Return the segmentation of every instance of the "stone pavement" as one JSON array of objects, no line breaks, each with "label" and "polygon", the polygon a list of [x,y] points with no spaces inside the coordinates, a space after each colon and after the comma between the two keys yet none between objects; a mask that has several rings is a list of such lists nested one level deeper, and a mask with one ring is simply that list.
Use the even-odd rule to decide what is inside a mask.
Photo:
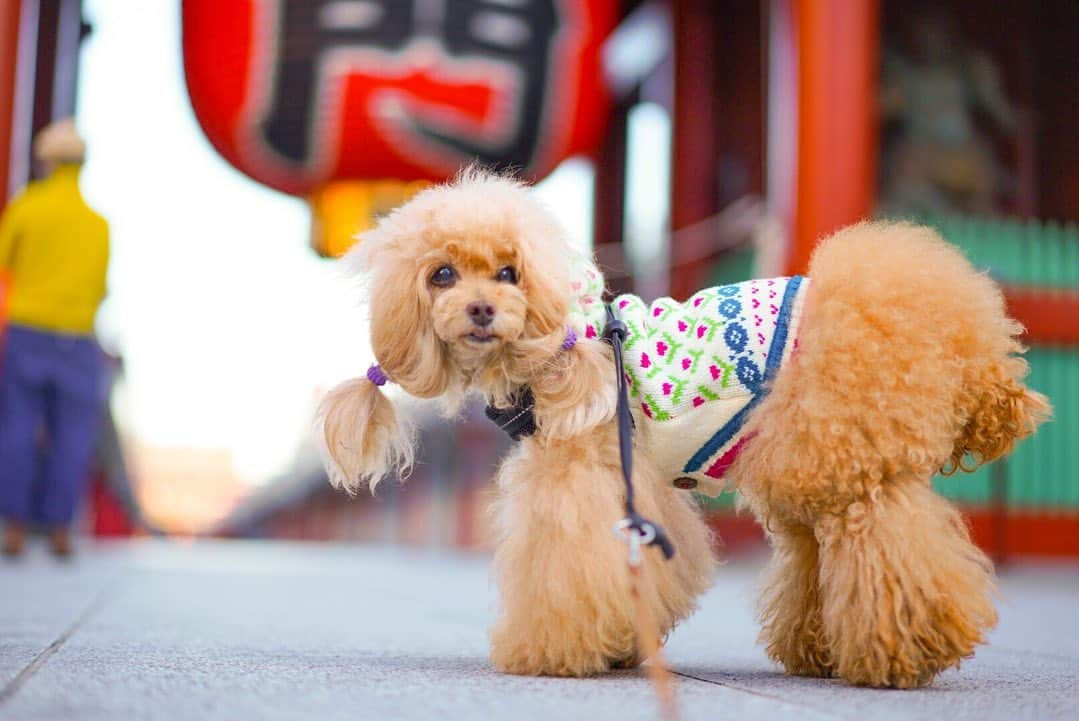
[{"label": "stone pavement", "polygon": [[[486,664],[486,631],[494,606],[485,557],[402,549],[251,542],[147,542],[86,546],[75,564],[56,564],[40,548],[18,562],[0,563],[0,720],[119,719],[234,720],[279,719],[468,720],[658,719],[657,706],[641,672],[622,672],[595,679],[522,678],[497,674]],[[679,674],[678,691],[685,721],[712,719],[923,719],[930,721],[973,719],[1079,719],[1079,565],[1014,568],[1002,574],[1002,621],[989,646],[928,689],[902,692],[848,688],[839,682],[783,677],[754,643],[752,592],[759,563],[737,562],[724,566],[699,612],[672,635],[667,655]]]}]

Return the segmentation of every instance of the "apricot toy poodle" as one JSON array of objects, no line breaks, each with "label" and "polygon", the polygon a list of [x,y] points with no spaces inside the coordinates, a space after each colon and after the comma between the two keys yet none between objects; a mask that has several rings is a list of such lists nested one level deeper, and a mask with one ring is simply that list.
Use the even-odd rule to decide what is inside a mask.
[{"label": "apricot toy poodle", "polygon": [[[767,654],[792,674],[841,678],[854,685],[919,687],[970,655],[995,623],[993,565],[973,543],[957,510],[930,488],[934,473],[966,470],[1005,455],[1050,414],[1046,397],[1026,388],[1019,324],[1006,316],[1001,291],[932,230],[904,223],[856,224],[821,242],[806,277],[766,279],[703,290],[684,303],[620,296],[611,307],[629,328],[623,355],[634,412],[634,480],[639,511],[665,528],[678,552],[670,559],[645,551],[646,601],[664,634],[689,615],[713,578],[711,539],[688,487],[712,494],[732,485],[766,530],[774,551],[758,606]],[[570,248],[557,222],[516,180],[472,169],[450,183],[423,191],[363,235],[350,257],[369,282],[371,346],[379,364],[328,393],[319,416],[331,483],[352,492],[408,470],[413,460],[413,434],[380,386],[388,380],[418,398],[441,398],[452,412],[469,393],[481,394],[493,408],[523,411],[499,416],[519,439],[498,472],[496,573],[501,611],[491,635],[491,661],[506,673],[584,676],[639,663],[623,544],[610,530],[623,513],[624,492],[617,448],[616,383],[611,346],[603,340],[603,278],[589,260]]]}]

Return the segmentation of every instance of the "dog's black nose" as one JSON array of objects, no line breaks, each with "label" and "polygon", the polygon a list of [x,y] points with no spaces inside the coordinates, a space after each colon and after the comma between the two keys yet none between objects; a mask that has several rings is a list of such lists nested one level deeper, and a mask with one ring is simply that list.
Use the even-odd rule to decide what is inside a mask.
[{"label": "dog's black nose", "polygon": [[489,303],[482,301],[475,301],[468,304],[466,310],[473,323],[481,327],[486,327],[492,323],[495,313],[494,307]]}]

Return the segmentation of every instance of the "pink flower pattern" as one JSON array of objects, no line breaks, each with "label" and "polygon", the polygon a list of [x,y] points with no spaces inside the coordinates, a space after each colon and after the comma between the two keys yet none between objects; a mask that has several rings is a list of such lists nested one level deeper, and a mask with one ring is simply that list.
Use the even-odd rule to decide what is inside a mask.
[{"label": "pink flower pattern", "polygon": [[[726,402],[719,414],[734,413],[743,406],[732,401],[744,398],[747,404],[752,397],[735,368],[737,359],[747,357],[764,370],[789,279],[765,279],[698,291],[687,303],[678,303],[666,297],[648,305],[634,295],[621,296],[612,302],[629,330],[624,350],[627,383],[643,414],[659,427],[722,398]],[[597,339],[606,322],[605,307],[601,301],[603,278],[588,268],[573,284],[575,306],[573,318],[588,321],[574,324],[586,339]],[[700,472],[709,476],[725,470],[744,441],[744,435],[737,435],[710,456]],[[784,356],[797,349],[796,331],[783,349]],[[737,333],[725,332],[732,324],[742,326],[741,342]],[[696,422],[675,426],[682,435]],[[696,416],[714,424],[714,413]],[[684,443],[689,439],[680,437],[677,442],[672,436],[671,443]],[[707,432],[706,427],[689,433]],[[746,334],[753,340],[746,344]]]}]

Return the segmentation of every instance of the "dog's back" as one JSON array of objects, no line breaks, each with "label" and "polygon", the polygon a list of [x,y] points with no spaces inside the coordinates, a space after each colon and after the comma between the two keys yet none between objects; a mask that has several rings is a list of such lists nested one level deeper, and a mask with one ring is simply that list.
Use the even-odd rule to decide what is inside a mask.
[{"label": "dog's back", "polygon": [[[1002,291],[984,272],[977,272],[960,251],[929,228],[903,223],[873,223],[854,225],[824,241],[813,256],[809,273],[816,290],[810,299],[811,327],[829,328],[826,338],[816,339],[824,353],[811,360],[835,364],[835,382],[860,390],[876,387],[896,422],[890,426],[896,437],[908,436],[915,449],[933,449],[937,459],[943,446],[950,446],[945,472],[963,467],[968,470],[1009,453],[1017,441],[1029,435],[1051,414],[1048,399],[1022,385],[1028,369],[1018,337],[1023,327],[1007,315]],[[939,406],[935,419],[925,411]],[[899,395],[890,389],[906,389]]]}]

